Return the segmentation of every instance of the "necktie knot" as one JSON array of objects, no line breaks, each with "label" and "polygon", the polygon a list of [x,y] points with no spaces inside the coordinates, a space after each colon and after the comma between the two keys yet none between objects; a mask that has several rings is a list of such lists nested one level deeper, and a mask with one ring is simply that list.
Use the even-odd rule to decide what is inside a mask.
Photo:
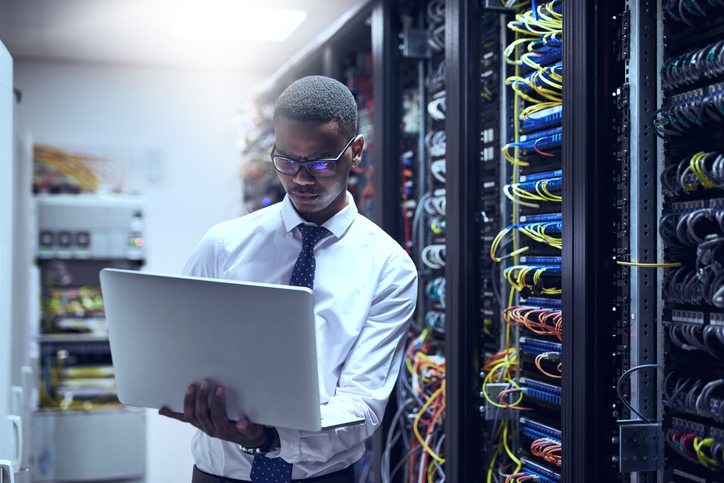
[{"label": "necktie knot", "polygon": [[299,227],[302,237],[302,241],[303,245],[310,245],[314,246],[328,231],[325,227],[318,227],[301,224],[300,223]]}]

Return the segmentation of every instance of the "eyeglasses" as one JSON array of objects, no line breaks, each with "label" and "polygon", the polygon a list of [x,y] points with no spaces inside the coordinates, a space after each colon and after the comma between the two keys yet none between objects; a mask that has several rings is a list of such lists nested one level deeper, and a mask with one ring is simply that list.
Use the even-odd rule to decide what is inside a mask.
[{"label": "eyeglasses", "polygon": [[334,159],[322,159],[310,161],[299,161],[285,156],[275,155],[276,148],[275,143],[271,152],[271,159],[275,169],[282,174],[291,175],[296,175],[303,166],[314,177],[330,177],[336,174],[336,164],[357,137],[355,135],[347,144],[340,154]]}]

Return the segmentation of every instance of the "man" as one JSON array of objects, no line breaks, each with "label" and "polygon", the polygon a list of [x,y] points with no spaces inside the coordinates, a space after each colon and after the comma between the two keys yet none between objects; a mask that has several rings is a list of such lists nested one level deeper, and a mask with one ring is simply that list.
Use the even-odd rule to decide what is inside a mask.
[{"label": "man", "polygon": [[331,413],[365,418],[365,424],[313,432],[259,426],[248,420],[228,421],[223,412],[224,391],[221,387],[207,404],[210,384],[205,380],[198,389],[191,385],[185,397],[183,414],[161,409],[159,413],[191,424],[199,429],[192,442],[195,465],[193,482],[278,481],[302,481],[312,483],[354,483],[353,464],[364,454],[364,441],[380,426],[386,404],[399,372],[409,320],[415,309],[417,284],[415,266],[402,248],[378,227],[359,214],[346,188],[350,169],[360,163],[365,139],[357,134],[357,107],[353,96],[343,84],[322,76],[310,76],[296,81],[279,96],[274,116],[276,140],[271,159],[287,194],[282,202],[234,220],[219,224],[207,232],[186,266],[185,275],[281,284],[303,285],[313,288],[322,415]]}]

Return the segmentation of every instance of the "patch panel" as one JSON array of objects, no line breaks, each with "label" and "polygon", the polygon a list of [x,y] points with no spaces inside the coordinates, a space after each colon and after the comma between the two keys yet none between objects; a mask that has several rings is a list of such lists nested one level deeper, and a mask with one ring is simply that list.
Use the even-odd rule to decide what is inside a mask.
[{"label": "patch panel", "polygon": [[543,352],[561,352],[562,345],[559,343],[550,342],[542,340],[532,338],[528,337],[520,337],[519,342],[523,351],[522,346],[529,346],[538,351]]},{"label": "patch panel", "polygon": [[[531,62],[533,62],[539,66],[544,68],[561,61],[562,57],[562,48],[551,45],[547,45],[541,42],[533,42],[533,53],[525,54]],[[528,66],[524,64],[521,69],[524,73],[526,71]]]},{"label": "patch panel", "polygon": [[562,178],[558,177],[558,178],[543,179],[535,181],[519,183],[514,183],[506,185],[506,187],[516,188],[531,193],[535,193],[544,188],[550,191],[558,191],[562,189]]},{"label": "patch panel", "polygon": [[673,474],[687,479],[687,480],[692,481],[696,483],[710,483],[710,482],[714,483],[713,480],[708,480],[676,468],[673,470]]},{"label": "patch panel", "polygon": [[551,427],[539,422],[530,419],[525,417],[520,417],[519,421],[522,427],[531,429],[543,435],[542,437],[549,437],[560,441],[562,437],[562,434],[560,430]]},{"label": "patch panel", "polygon": [[519,228],[528,228],[535,229],[539,227],[543,227],[545,234],[558,234],[562,233],[562,222],[540,222],[532,223],[528,223],[523,223],[511,226]]},{"label": "patch panel", "polygon": [[553,299],[533,297],[529,297],[527,298],[521,298],[521,303],[527,306],[539,307],[544,308],[561,309],[562,304],[560,299]]},{"label": "patch panel", "polygon": [[549,171],[531,174],[524,174],[519,177],[521,182],[531,181],[535,181],[543,179],[554,178],[562,176],[562,170],[558,169],[560,170]]},{"label": "patch panel", "polygon": [[543,466],[536,463],[526,458],[521,458],[521,462],[526,471],[530,472],[533,475],[538,476],[541,483],[560,483],[562,480],[561,475],[548,469]]},{"label": "patch panel", "polygon": [[553,221],[562,221],[562,213],[550,213],[548,214],[538,214],[520,215],[520,221],[524,223],[542,222]]},{"label": "patch panel", "polygon": [[527,437],[535,440],[544,438],[554,442],[560,445],[561,441],[560,438],[555,438],[531,428],[530,427],[522,426],[521,433]]},{"label": "patch panel", "polygon": [[531,133],[524,134],[520,136],[520,141],[524,143],[528,141],[533,141],[541,138],[545,138],[550,137],[556,135],[560,135],[562,132],[562,127],[556,127],[558,128],[548,129]]},{"label": "patch panel", "polygon": [[521,129],[525,132],[530,132],[555,127],[562,124],[562,112],[559,105],[555,107],[543,110],[521,121]]},{"label": "patch panel", "polygon": [[527,265],[517,265],[505,268],[508,270],[527,270],[533,272],[538,270],[542,270],[545,275],[552,276],[561,276],[562,271],[560,265],[556,266],[554,265],[538,265],[531,264]]},{"label": "patch panel", "polygon": [[523,264],[542,265],[556,265],[560,267],[561,263],[561,257],[551,256],[521,256],[519,261]]},{"label": "patch panel", "polygon": [[692,200],[694,201],[675,202],[671,203],[670,213],[685,213],[692,212],[705,207],[705,200]]},{"label": "patch panel", "polygon": [[703,424],[690,421],[681,418],[673,417],[671,423],[671,427],[678,430],[690,432],[702,437],[706,436],[705,435],[705,425]]},{"label": "patch panel", "polygon": [[540,137],[530,141],[519,142],[518,147],[526,154],[530,153],[537,150],[539,151],[556,148],[562,146],[562,137],[561,133],[555,133],[544,137]]},{"label": "patch panel", "polygon": [[521,387],[526,389],[525,393],[527,396],[542,400],[551,404],[557,405],[561,405],[561,387],[549,384],[526,377],[521,377],[519,382]]}]

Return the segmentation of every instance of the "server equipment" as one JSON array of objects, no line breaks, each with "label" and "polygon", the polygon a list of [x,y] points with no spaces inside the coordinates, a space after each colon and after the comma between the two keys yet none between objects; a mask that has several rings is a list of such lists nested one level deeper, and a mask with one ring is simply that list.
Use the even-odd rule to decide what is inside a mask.
[{"label": "server equipment", "polygon": [[142,477],[145,471],[145,410],[121,406],[117,397],[99,277],[100,269],[108,267],[138,270],[145,262],[144,217],[145,203],[139,198],[88,194],[62,195],[36,195],[35,202],[37,225],[36,260],[40,274],[41,311],[36,340],[39,355],[38,408],[34,415],[33,434],[33,478],[37,481],[83,481]]}]

